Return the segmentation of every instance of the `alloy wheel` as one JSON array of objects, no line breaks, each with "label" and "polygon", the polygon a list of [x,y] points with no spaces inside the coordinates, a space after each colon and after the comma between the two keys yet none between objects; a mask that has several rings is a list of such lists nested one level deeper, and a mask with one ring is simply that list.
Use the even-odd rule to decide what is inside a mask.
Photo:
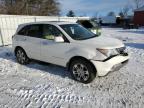
[{"label": "alloy wheel", "polygon": [[18,62],[21,62],[19,63],[24,64],[26,60],[26,56],[24,52],[25,51],[23,51],[20,49],[19,49],[16,54]]},{"label": "alloy wheel", "polygon": [[83,64],[77,63],[79,64],[75,64],[73,67],[73,71],[72,71],[75,78],[79,81],[84,80],[82,81],[87,81],[89,78],[89,72],[87,67]]}]

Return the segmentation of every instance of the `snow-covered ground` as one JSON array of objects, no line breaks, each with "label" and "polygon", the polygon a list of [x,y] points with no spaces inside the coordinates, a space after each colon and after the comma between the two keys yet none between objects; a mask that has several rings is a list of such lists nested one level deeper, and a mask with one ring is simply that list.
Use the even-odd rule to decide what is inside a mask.
[{"label": "snow-covered ground", "polygon": [[131,56],[129,63],[124,67],[118,71],[110,73],[104,77],[98,77],[91,83],[86,85],[75,81],[71,78],[69,72],[65,68],[49,64],[34,62],[26,66],[19,65],[16,61],[10,47],[0,47],[0,108],[129,108],[144,108],[144,29],[134,30],[125,30],[117,28],[103,28],[103,35],[109,37],[114,37],[122,40],[127,44],[127,49]]}]

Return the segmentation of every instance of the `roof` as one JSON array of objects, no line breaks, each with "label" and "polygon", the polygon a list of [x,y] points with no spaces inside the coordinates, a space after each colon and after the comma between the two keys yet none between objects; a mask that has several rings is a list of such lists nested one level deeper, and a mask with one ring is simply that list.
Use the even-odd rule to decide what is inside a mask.
[{"label": "roof", "polygon": [[41,21],[39,22],[33,22],[20,24],[18,27],[17,32],[22,28],[25,26],[33,24],[45,24],[58,25],[71,24],[77,24],[72,22],[56,21]]},{"label": "roof", "polygon": [[136,11],[144,11],[144,6],[141,7],[135,10]]},{"label": "roof", "polygon": [[41,21],[39,22],[33,22],[21,24],[21,25],[25,25],[36,24],[48,24],[57,25],[70,24],[76,24],[74,22],[70,22],[58,21]]}]

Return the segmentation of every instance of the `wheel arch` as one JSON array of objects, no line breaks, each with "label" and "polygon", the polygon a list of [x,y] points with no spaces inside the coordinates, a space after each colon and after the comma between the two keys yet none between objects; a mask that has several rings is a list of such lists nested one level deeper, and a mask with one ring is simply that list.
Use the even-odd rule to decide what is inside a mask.
[{"label": "wheel arch", "polygon": [[81,59],[86,61],[91,64],[93,68],[95,71],[96,74],[97,72],[97,70],[93,63],[89,60],[84,57],[80,56],[75,56],[71,58],[67,64],[67,69],[70,70],[70,66],[73,60]]},{"label": "wheel arch", "polygon": [[16,46],[14,50],[15,53],[19,48],[20,48],[24,50],[22,47],[18,46]]},{"label": "wheel arch", "polygon": [[26,54],[27,55],[26,51],[24,50],[25,49],[20,46],[16,46],[14,50],[15,55],[16,53],[16,52],[19,48],[23,50]]}]

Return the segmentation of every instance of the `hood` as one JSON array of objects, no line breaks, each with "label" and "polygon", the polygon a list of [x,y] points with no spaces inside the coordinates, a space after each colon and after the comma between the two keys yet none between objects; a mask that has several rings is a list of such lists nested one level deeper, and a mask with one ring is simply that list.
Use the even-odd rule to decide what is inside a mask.
[{"label": "hood", "polygon": [[119,40],[114,38],[110,38],[102,36],[98,37],[97,37],[85,40],[76,41],[77,44],[83,44],[87,46],[98,48],[107,49],[119,48],[124,46],[123,42]]}]

